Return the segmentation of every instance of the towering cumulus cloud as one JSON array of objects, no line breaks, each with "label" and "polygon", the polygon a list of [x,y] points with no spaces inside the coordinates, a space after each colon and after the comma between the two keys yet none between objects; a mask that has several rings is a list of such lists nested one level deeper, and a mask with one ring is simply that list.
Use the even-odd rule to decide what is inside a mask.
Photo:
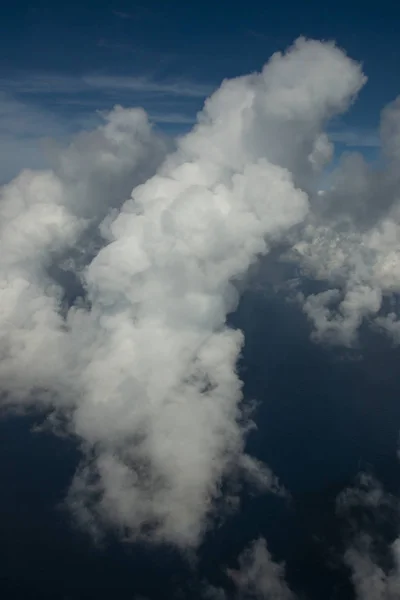
[{"label": "towering cumulus cloud", "polygon": [[[308,194],[332,151],[323,129],[327,119],[346,108],[365,81],[359,67],[333,45],[300,39],[285,55],[275,54],[261,72],[225,82],[207,101],[192,132],[177,141],[175,150],[167,155],[164,142],[154,135],[143,111],[115,109],[100,130],[82,136],[60,156],[53,172],[25,172],[3,189],[1,207],[1,350],[0,373],[5,403],[41,403],[67,420],[68,429],[81,440],[84,458],[72,484],[68,500],[75,511],[90,524],[115,526],[127,537],[142,536],[183,546],[197,545],[210,517],[224,479],[246,474],[266,488],[274,483],[267,469],[243,453],[246,425],[241,410],[241,383],[235,370],[243,339],[242,333],[226,326],[226,316],[238,303],[235,282],[245,275],[250,265],[274,246],[287,241],[309,215]],[[81,297],[72,302],[71,277]],[[123,204],[128,184],[134,191]]]}]

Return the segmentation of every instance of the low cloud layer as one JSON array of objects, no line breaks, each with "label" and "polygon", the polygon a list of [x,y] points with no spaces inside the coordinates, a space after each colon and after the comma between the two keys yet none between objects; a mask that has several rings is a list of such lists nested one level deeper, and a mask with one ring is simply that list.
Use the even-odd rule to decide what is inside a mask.
[{"label": "low cloud layer", "polygon": [[[83,458],[68,493],[68,504],[80,521],[96,532],[112,526],[123,538],[173,543],[184,548],[199,545],[217,510],[233,503],[243,477],[263,490],[279,488],[271,471],[245,453],[245,436],[250,424],[236,367],[243,343],[243,333],[226,326],[227,315],[236,309],[243,280],[250,267],[273,250],[278,261],[290,262],[297,274],[296,288],[291,278],[288,294],[299,301],[313,326],[315,340],[353,346],[365,321],[399,341],[400,329],[396,307],[399,277],[400,106],[396,101],[383,111],[381,137],[383,157],[379,165],[371,166],[359,154],[346,155],[331,176],[330,187],[321,194],[318,186],[335,150],[325,131],[331,118],[347,110],[366,81],[360,67],[333,44],[300,39],[284,54],[275,54],[260,72],[226,81],[209,97],[192,130],[172,143],[155,133],[144,110],[115,107],[96,130],[76,136],[67,149],[55,152],[52,171],[25,171],[2,188],[0,206],[1,382],[3,402],[8,407],[38,406],[50,412],[80,442]],[[286,599],[293,597],[261,539],[246,553],[234,577],[247,597]],[[304,282],[317,282],[322,291],[309,294]]]}]

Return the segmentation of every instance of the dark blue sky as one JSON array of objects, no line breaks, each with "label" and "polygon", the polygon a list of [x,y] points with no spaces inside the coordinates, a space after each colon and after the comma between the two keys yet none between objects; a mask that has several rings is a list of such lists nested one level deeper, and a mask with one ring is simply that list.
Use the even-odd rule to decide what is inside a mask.
[{"label": "dark blue sky", "polygon": [[383,1],[368,6],[362,3],[337,1],[323,3],[314,1],[278,3],[256,2],[202,2],[196,4],[176,1],[166,2],[151,0],[143,4],[121,0],[117,2],[86,1],[81,3],[25,2],[8,3],[3,9],[1,28],[2,67],[7,70],[46,70],[64,73],[74,73],[100,69],[126,73],[158,70],[160,77],[170,74],[185,75],[213,82],[224,76],[232,76],[259,67],[274,50],[284,48],[300,34],[321,39],[334,39],[354,57],[362,61],[376,82],[385,75],[385,87],[395,92],[396,65],[399,57],[398,39],[399,27],[398,23],[399,11],[394,2]]},{"label": "dark blue sky", "polygon": [[40,166],[43,162],[37,151],[41,137],[65,138],[74,131],[92,126],[96,121],[96,109],[110,109],[116,102],[126,106],[143,105],[158,124],[173,133],[189,128],[206,95],[225,77],[231,77],[259,69],[274,51],[283,50],[300,35],[322,39],[334,39],[354,58],[362,62],[369,80],[353,110],[334,125],[339,151],[345,148],[349,131],[355,137],[353,142],[371,157],[376,153],[379,112],[385,104],[395,98],[400,88],[399,59],[400,10],[396,3],[386,0],[368,5],[359,2],[329,1],[324,3],[313,1],[279,3],[255,2],[206,2],[196,3],[151,1],[141,4],[125,1],[97,2],[85,0],[81,3],[17,2],[4,5],[0,25],[0,95],[2,119],[0,123],[0,136],[13,139],[7,153],[0,150],[3,180],[17,172],[21,166]]},{"label": "dark blue sky", "polygon": [[273,51],[286,48],[299,34],[320,39],[334,39],[356,59],[363,61],[375,92],[371,97],[371,108],[377,110],[397,93],[399,76],[397,67],[400,54],[398,41],[399,29],[399,10],[394,2],[383,1],[369,6],[356,2],[331,1],[323,3],[314,1],[278,3],[254,2],[202,2],[197,4],[173,1],[167,3],[151,0],[141,5],[134,2],[86,2],[81,3],[27,2],[8,3],[3,9],[1,24],[1,65],[3,73],[20,71],[74,74],[97,71],[113,74],[151,74],[161,79],[171,76],[181,76],[214,84],[225,76],[229,77],[259,68]]}]

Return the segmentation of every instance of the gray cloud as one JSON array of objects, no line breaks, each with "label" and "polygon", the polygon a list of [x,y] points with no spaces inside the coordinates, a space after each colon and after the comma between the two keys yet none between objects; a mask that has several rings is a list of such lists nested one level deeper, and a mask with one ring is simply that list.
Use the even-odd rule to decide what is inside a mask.
[{"label": "gray cloud", "polygon": [[396,542],[391,550],[395,566],[388,572],[378,565],[371,553],[372,540],[367,536],[362,536],[363,548],[351,548],[346,553],[346,562],[352,570],[352,579],[356,593],[357,600],[394,600],[399,597],[400,591],[400,575],[399,544]]},{"label": "gray cloud", "polygon": [[252,543],[249,547],[245,549],[238,558],[239,568],[235,570],[229,570],[228,573],[234,582],[237,590],[237,598],[245,600],[249,599],[272,600],[294,600],[295,597],[285,582],[284,565],[274,562],[268,550],[265,539],[261,538]]},{"label": "gray cloud", "polygon": [[[353,529],[352,539],[344,555],[344,561],[351,571],[351,577],[357,600],[393,600],[399,597],[400,589],[400,539],[395,539],[397,534],[395,522],[399,520],[393,517],[399,512],[399,504],[398,499],[387,493],[379,482],[369,475],[361,473],[354,487],[344,490],[337,499],[337,511],[340,516],[347,518]],[[381,523],[388,518],[387,514],[391,517],[390,522],[393,533],[394,542],[388,544],[385,540],[381,539]],[[362,521],[357,520],[354,515],[360,515],[369,516]],[[371,526],[375,521],[375,527]]]}]

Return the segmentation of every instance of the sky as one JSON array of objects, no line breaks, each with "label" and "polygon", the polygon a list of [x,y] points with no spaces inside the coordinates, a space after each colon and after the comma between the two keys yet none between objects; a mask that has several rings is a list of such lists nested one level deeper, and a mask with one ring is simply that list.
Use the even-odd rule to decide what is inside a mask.
[{"label": "sky", "polygon": [[284,11],[279,4],[208,2],[195,6],[182,2],[150,2],[140,5],[130,2],[39,3],[10,3],[4,7],[1,22],[1,56],[0,60],[2,115],[1,127],[3,179],[16,174],[21,167],[47,164],[52,151],[46,143],[47,137],[63,141],[75,131],[90,127],[97,120],[97,111],[108,110],[116,103],[128,106],[144,106],[158,126],[174,133],[189,129],[208,94],[224,79],[260,69],[272,52],[285,49],[299,34],[326,40],[333,39],[355,59],[361,61],[370,82],[362,92],[356,110],[331,124],[342,150],[348,146],[360,146],[371,158],[376,155],[378,121],[381,108],[396,96],[398,88],[398,16],[395,2],[378,2],[364,11],[358,3],[329,2],[322,5],[314,0],[309,2],[290,2]]},{"label": "sky", "polygon": [[34,597],[76,600],[96,598],[231,600],[393,600],[400,595],[399,449],[400,415],[398,368],[400,336],[400,104],[398,16],[394,3],[379,2],[370,9],[350,3],[296,3],[285,5],[205,3],[71,3],[59,6],[46,3],[7,5],[0,23],[0,483],[0,592],[4,599]]}]

